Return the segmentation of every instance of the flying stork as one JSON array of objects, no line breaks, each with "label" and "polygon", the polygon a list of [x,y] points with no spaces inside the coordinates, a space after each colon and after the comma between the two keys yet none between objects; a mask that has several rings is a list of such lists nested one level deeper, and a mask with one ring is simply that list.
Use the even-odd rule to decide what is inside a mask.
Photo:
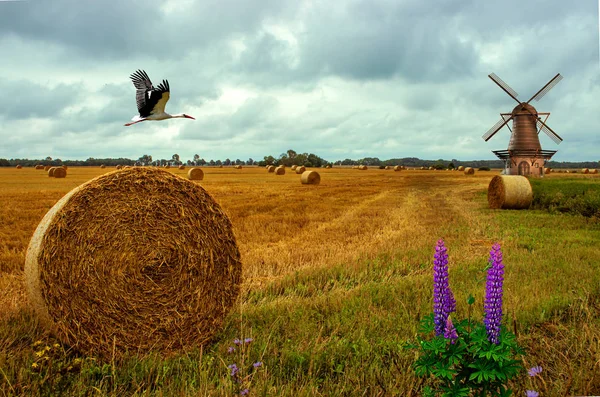
[{"label": "flying stork", "polygon": [[132,122],[125,124],[125,126],[129,126],[133,124],[148,120],[161,120],[173,118],[185,118],[194,119],[196,118],[183,113],[172,115],[165,112],[165,106],[170,97],[170,89],[168,81],[164,79],[155,89],[146,72],[142,70],[136,70],[130,77],[136,89],[136,99],[139,115],[132,117]]}]

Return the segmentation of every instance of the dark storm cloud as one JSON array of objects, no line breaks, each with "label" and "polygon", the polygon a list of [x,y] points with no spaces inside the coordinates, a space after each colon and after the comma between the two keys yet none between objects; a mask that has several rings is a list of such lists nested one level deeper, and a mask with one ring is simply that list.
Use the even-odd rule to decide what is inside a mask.
[{"label": "dark storm cloud", "polygon": [[0,116],[8,120],[14,119],[17,120],[31,118],[37,118],[54,117],[66,107],[74,104],[81,100],[82,86],[79,84],[59,84],[52,88],[35,84],[25,80],[19,81],[0,79],[0,90],[2,94],[0,97]]}]

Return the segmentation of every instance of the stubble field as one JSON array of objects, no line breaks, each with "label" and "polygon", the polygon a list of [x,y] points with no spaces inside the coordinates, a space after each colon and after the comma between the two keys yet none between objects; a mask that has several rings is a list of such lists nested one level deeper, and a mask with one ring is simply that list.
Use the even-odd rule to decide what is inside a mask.
[{"label": "stubble field", "polygon": [[[121,363],[102,364],[57,345],[50,364],[32,369],[39,346],[54,346],[56,341],[39,327],[28,306],[22,285],[25,253],[31,235],[46,212],[69,190],[112,169],[70,167],[66,179],[49,178],[45,172],[32,169],[0,169],[0,389],[6,395],[61,393],[85,395],[228,395],[235,392],[226,366],[233,361],[226,351],[234,338],[251,335],[254,340],[247,358],[265,363],[253,378],[250,390],[252,395],[418,395],[422,384],[410,367],[415,354],[402,348],[404,342],[415,337],[419,319],[432,310],[432,264],[435,241],[444,238],[450,256],[450,282],[456,296],[458,316],[466,315],[468,294],[476,297],[476,316],[482,316],[485,268],[492,243],[501,243],[506,268],[504,306],[506,325],[517,331],[520,344],[527,348],[526,365],[544,367],[545,395],[600,395],[600,223],[595,219],[537,211],[495,211],[487,209],[487,184],[498,171],[478,172],[470,177],[453,171],[400,171],[372,169],[364,171],[346,168],[320,169],[321,185],[301,185],[299,176],[287,168],[285,176],[270,174],[263,168],[204,168],[204,180],[198,182],[219,203],[231,219],[242,258],[244,279],[240,300],[210,347],[164,360],[153,356]],[[520,396],[530,386],[525,372],[513,386]],[[187,170],[172,169],[173,173],[184,176]],[[566,177],[552,174],[548,178]]]}]

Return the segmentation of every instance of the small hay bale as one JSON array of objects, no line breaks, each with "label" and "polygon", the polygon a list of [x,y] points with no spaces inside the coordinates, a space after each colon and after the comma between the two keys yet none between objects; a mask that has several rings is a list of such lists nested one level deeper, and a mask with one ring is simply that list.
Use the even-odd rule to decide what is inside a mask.
[{"label": "small hay bale", "polygon": [[589,169],[589,173],[592,174],[598,174],[598,170],[596,169]]},{"label": "small hay bale", "polygon": [[117,165],[116,168],[117,170],[121,170],[123,168],[122,165]]},{"label": "small hay bale", "polygon": [[56,178],[65,178],[67,174],[67,170],[64,168],[60,167],[56,167],[54,170],[53,176]]},{"label": "small hay bale", "polygon": [[25,281],[28,298],[40,321],[63,343],[86,355],[98,357],[104,360],[120,359],[129,354],[160,353],[165,356],[205,344],[217,332],[239,293],[242,272],[239,252],[230,220],[215,201],[200,185],[161,169],[138,167],[104,174],[70,191],[48,212],[37,227],[27,250],[25,266]]},{"label": "small hay bale", "polygon": [[583,174],[587,174],[589,173],[589,169],[587,168],[583,168],[582,170],[581,168],[581,173]]},{"label": "small hay bale", "polygon": [[267,171],[270,173],[275,172],[276,167],[271,165],[267,167]]},{"label": "small hay bale", "polygon": [[366,170],[369,168],[365,165],[359,165],[358,169],[361,170]]},{"label": "small hay bale", "polygon": [[389,170],[392,168],[389,166],[385,166],[385,170]]},{"label": "small hay bale", "polygon": [[464,170],[464,174],[467,175],[473,175],[475,172],[474,168],[470,167],[466,167]]},{"label": "small hay bale", "polygon": [[223,165],[219,165],[219,168],[223,168]]},{"label": "small hay bale", "polygon": [[242,169],[242,166],[241,165],[237,165],[233,168],[238,169]]},{"label": "small hay bale", "polygon": [[275,174],[278,175],[284,175],[285,173],[285,167],[281,166],[280,166],[275,169]]},{"label": "small hay bale", "polygon": [[103,164],[99,167],[102,169],[106,168],[105,167],[105,165]]},{"label": "small hay bale", "polygon": [[16,165],[16,169],[22,169],[22,166],[20,165]]},{"label": "small hay bale", "polygon": [[170,167],[170,165],[168,164],[164,166],[166,167],[165,168],[169,169]]},{"label": "small hay bale", "polygon": [[192,180],[203,180],[204,173],[203,173],[202,169],[198,168],[191,168],[188,172],[187,174],[189,179]]},{"label": "small hay bale", "polygon": [[57,168],[58,167],[51,167],[47,172],[48,176],[50,177],[54,177],[54,173]]},{"label": "small hay bale", "polygon": [[330,166],[332,165],[328,165],[324,168],[329,169],[333,168]]},{"label": "small hay bale", "polygon": [[295,171],[297,175],[298,174],[303,174],[306,170],[307,169],[303,166],[298,166]]},{"label": "small hay bale", "polygon": [[177,168],[180,170],[184,170],[185,168],[185,166],[183,165],[181,165]]},{"label": "small hay bale", "polygon": [[297,167],[297,165],[292,165],[291,168],[292,171],[295,171]]},{"label": "small hay bale", "polygon": [[311,171],[306,171],[302,173],[301,178],[301,183],[303,184],[318,185],[320,182],[320,175],[315,171],[309,170]]},{"label": "small hay bale", "polygon": [[517,175],[498,175],[493,177],[488,187],[488,204],[491,209],[527,209],[531,205],[533,198],[532,188],[529,181],[526,177]]},{"label": "small hay bale", "polygon": [[465,169],[465,167],[464,166],[460,166],[456,169],[459,171],[464,171]]},{"label": "small hay bale", "polygon": [[35,166],[35,169],[38,170],[43,170],[45,167],[42,165],[39,164]]},{"label": "small hay bale", "polygon": [[401,166],[396,165],[395,167],[394,165],[394,171],[400,171],[402,170]]},{"label": "small hay bale", "polygon": [[544,168],[544,174],[549,174],[553,171],[552,170],[551,168]]}]

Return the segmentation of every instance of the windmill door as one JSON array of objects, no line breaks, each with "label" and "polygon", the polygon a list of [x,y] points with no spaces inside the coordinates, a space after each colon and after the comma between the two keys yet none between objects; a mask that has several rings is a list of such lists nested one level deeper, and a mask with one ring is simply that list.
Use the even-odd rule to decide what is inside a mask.
[{"label": "windmill door", "polygon": [[518,166],[518,175],[529,175],[530,173],[530,167],[527,161],[521,161]]}]

